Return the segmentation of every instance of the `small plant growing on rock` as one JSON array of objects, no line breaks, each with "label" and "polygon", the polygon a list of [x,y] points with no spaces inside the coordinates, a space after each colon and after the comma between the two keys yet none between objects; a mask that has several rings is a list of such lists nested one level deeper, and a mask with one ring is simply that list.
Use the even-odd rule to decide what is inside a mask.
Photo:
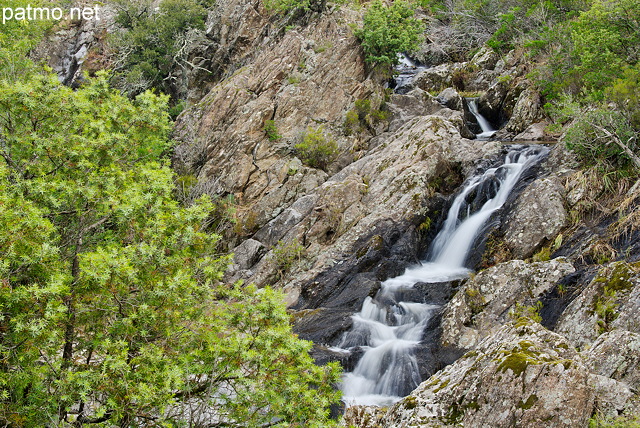
[{"label": "small plant growing on rock", "polygon": [[265,123],[264,128],[263,128],[266,134],[269,141],[277,141],[281,138],[282,138],[280,134],[279,133],[274,120],[267,120]]},{"label": "small plant growing on rock", "polygon": [[295,150],[300,156],[302,162],[311,167],[325,170],[330,163],[334,161],[338,154],[338,147],[336,142],[332,139],[327,138],[324,134],[322,127],[314,129],[310,126],[303,136],[301,142],[295,145]]},{"label": "small plant growing on rock", "polygon": [[515,307],[509,314],[513,319],[517,320],[523,317],[531,319],[532,321],[540,323],[543,320],[539,313],[543,306],[543,304],[541,301],[537,301],[534,305],[530,306],[525,305],[517,302]]},{"label": "small plant growing on rock", "polygon": [[278,241],[273,249],[273,258],[276,268],[278,280],[282,279],[294,264],[303,258],[305,250],[304,246],[300,244],[298,240],[296,238],[287,244],[283,240]]},{"label": "small plant growing on rock", "polygon": [[348,136],[359,131],[359,123],[360,121],[358,115],[355,110],[349,110],[346,115],[344,125],[344,133]]}]

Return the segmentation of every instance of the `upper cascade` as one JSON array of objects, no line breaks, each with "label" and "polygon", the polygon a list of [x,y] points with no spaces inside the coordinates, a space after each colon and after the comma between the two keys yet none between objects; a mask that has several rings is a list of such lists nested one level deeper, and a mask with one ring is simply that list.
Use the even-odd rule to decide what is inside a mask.
[{"label": "upper cascade", "polygon": [[494,136],[495,133],[497,132],[489,122],[479,111],[477,103],[477,98],[468,98],[467,100],[470,111],[476,119],[482,131],[481,133],[476,135],[476,138],[481,139],[488,139]]}]

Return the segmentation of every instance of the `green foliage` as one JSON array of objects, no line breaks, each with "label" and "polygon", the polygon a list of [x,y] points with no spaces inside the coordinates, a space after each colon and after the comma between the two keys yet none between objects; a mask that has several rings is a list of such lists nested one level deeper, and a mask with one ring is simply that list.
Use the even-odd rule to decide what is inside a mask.
[{"label": "green foliage", "polygon": [[266,9],[277,12],[284,13],[294,10],[299,9],[308,10],[311,4],[311,0],[263,0],[263,3]]},{"label": "green foliage", "polygon": [[363,28],[355,31],[355,35],[360,39],[365,53],[365,58],[368,63],[385,66],[392,66],[398,63],[398,54],[402,52],[408,52],[416,50],[424,27],[422,23],[414,17],[414,11],[408,2],[401,0],[395,1],[388,7],[379,0],[374,0],[368,7],[365,13]]},{"label": "green foliage", "polygon": [[600,90],[610,85],[615,78],[620,77],[625,65],[637,63],[640,51],[640,4],[637,0],[595,0],[588,11],[582,13],[578,19],[573,23],[572,34],[575,55],[579,61],[576,69],[581,75],[586,86],[591,89]]},{"label": "green foliage", "polygon": [[[28,74],[34,73],[38,70],[28,58],[28,54],[33,50],[42,39],[45,33],[54,23],[50,21],[33,20],[28,22],[12,20],[9,20],[0,26],[0,80],[16,81],[23,78]],[[7,0],[2,2],[2,8],[10,8],[14,10],[17,8],[24,8],[30,5],[33,7],[47,7],[52,8],[60,5],[60,1],[30,0]]]},{"label": "green foliage", "polygon": [[614,80],[611,86],[605,89],[606,98],[614,102],[619,111],[623,114],[630,124],[636,129],[640,129],[640,63],[633,66],[626,66],[622,71],[622,76]]},{"label": "green foliage", "polygon": [[279,134],[275,121],[271,120],[267,120],[264,125],[264,130],[266,135],[269,140],[270,141],[278,141],[278,140],[283,137]]},{"label": "green foliage", "polygon": [[360,120],[357,112],[353,110],[349,110],[346,115],[344,125],[344,129],[345,135],[351,135],[356,132],[358,132],[360,128],[359,126]]},{"label": "green foliage", "polygon": [[[167,97],[144,92],[131,101],[110,88],[102,77],[74,91],[59,84],[56,77],[36,75],[22,82],[0,82],[0,229],[0,424],[11,426],[85,426],[102,423],[106,426],[162,426],[197,425],[214,413],[223,423],[260,426],[277,422],[277,426],[329,426],[327,407],[339,398],[332,386],[340,379],[337,366],[316,367],[309,355],[310,343],[295,338],[280,294],[268,289],[222,285],[220,281],[230,258],[215,255],[219,237],[206,231],[207,220],[215,206],[205,197],[185,208],[174,199],[174,176],[162,155],[170,147]],[[183,177],[185,187],[194,179]]]},{"label": "green foliage", "polygon": [[633,164],[634,159],[640,152],[640,147],[637,141],[637,132],[629,121],[620,111],[611,109],[604,105],[580,107],[575,104],[565,104],[566,108],[574,108],[572,113],[574,120],[566,130],[564,141],[568,148],[575,152],[587,165],[601,164],[605,170],[614,170],[630,168]]},{"label": "green foliage", "polygon": [[295,145],[295,149],[300,156],[303,163],[313,168],[326,169],[331,162],[338,156],[338,147],[336,142],[332,139],[328,139],[324,134],[322,127],[315,128],[309,127],[303,136],[301,142]]},{"label": "green foliage", "polygon": [[543,307],[543,303],[541,301],[537,301],[534,305],[530,306],[524,305],[520,303],[516,303],[515,307],[509,314],[515,321],[523,317],[531,319],[532,321],[540,323],[542,319],[539,313]]},{"label": "green foliage", "polygon": [[344,129],[345,135],[351,135],[355,133],[367,130],[367,129],[374,133],[373,127],[376,123],[388,120],[389,114],[387,111],[383,110],[385,103],[379,100],[374,99],[375,104],[380,106],[376,110],[374,105],[372,107],[372,100],[368,98],[363,99],[359,99],[354,102],[354,109],[347,112],[344,124]]},{"label": "green foliage", "polygon": [[116,20],[122,30],[114,36],[113,43],[119,57],[115,70],[114,84],[133,96],[151,88],[155,88],[175,96],[178,90],[176,82],[183,68],[191,66],[186,62],[189,47],[195,43],[189,36],[195,34],[194,30],[203,30],[208,8],[212,0],[164,0],[154,9],[152,0],[117,0],[116,5],[119,11]]}]

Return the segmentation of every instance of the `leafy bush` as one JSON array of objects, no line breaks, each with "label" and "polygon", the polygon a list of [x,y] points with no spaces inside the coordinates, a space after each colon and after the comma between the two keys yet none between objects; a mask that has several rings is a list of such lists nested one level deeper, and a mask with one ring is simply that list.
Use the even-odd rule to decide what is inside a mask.
[{"label": "leafy bush", "polygon": [[309,127],[302,138],[302,142],[295,145],[295,149],[300,156],[303,163],[314,168],[325,169],[338,156],[338,147],[336,142],[332,139],[327,139],[324,134],[322,127],[314,129]]},{"label": "leafy bush", "polygon": [[568,148],[575,152],[588,165],[602,164],[607,169],[624,169],[634,165],[640,169],[640,146],[637,140],[637,132],[627,118],[618,111],[610,109],[606,106],[586,107],[576,108],[573,113],[574,120],[568,127],[564,137],[564,141]]},{"label": "leafy bush", "polygon": [[368,63],[386,66],[392,66],[398,63],[398,54],[402,52],[408,52],[416,50],[424,27],[422,23],[414,17],[415,13],[410,4],[402,0],[395,1],[389,6],[384,5],[380,0],[375,0],[366,10],[364,17],[363,29],[356,30],[355,34],[360,40],[365,53],[365,58]]},{"label": "leafy bush", "polygon": [[577,69],[588,88],[598,90],[609,86],[615,78],[620,77],[625,65],[637,63],[640,55],[640,3],[636,0],[596,0],[588,11],[582,13],[573,25],[572,34],[575,55],[579,61]]},{"label": "leafy bush", "polygon": [[296,262],[301,260],[305,251],[305,247],[300,244],[297,239],[295,239],[288,243],[279,240],[273,250],[274,260],[276,267],[278,278],[281,280]]},{"label": "leafy bush", "polygon": [[346,114],[344,125],[344,132],[346,136],[351,135],[359,130],[360,128],[359,124],[360,120],[357,112],[353,110],[349,110]]},{"label": "leafy bush", "polygon": [[[37,72],[38,68],[28,58],[30,53],[41,41],[46,31],[53,25],[53,21],[33,20],[28,22],[16,20],[8,20],[0,26],[0,79],[5,79],[9,81],[19,80],[27,74]],[[29,5],[33,7],[47,7],[52,8],[60,5],[60,1],[35,0],[7,0],[2,2],[2,8],[25,8]]]}]

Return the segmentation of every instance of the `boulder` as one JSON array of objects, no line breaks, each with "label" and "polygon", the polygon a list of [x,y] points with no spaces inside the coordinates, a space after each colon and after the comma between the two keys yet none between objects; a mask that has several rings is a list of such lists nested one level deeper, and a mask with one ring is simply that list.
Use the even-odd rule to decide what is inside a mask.
[{"label": "boulder", "polygon": [[605,376],[595,375],[591,375],[591,382],[594,386],[596,395],[596,399],[594,404],[595,410],[599,415],[609,418],[615,418],[624,413],[629,414],[633,414],[638,413],[636,409],[638,396],[630,389],[628,385]]},{"label": "boulder", "polygon": [[512,317],[516,317],[525,312],[527,307],[534,307],[538,300],[551,289],[565,276],[575,271],[572,265],[563,259],[557,259],[546,262],[528,263],[518,260],[502,263],[480,272],[465,283],[446,306],[443,312],[441,342],[444,347],[453,347],[466,351],[474,348],[478,342],[502,327]]},{"label": "boulder", "polygon": [[232,270],[245,270],[249,269],[257,263],[263,255],[267,252],[267,248],[259,241],[252,239],[247,239],[232,250],[233,254],[233,261],[234,265]]},{"label": "boulder", "polygon": [[549,141],[554,139],[547,134],[545,130],[549,123],[542,121],[544,122],[540,122],[534,123],[528,126],[520,133],[516,135],[513,139],[515,141]]},{"label": "boulder", "polygon": [[600,335],[615,328],[619,328],[640,334],[640,324],[637,320],[640,315],[640,266],[620,261],[604,266],[595,277],[565,309],[558,320],[555,331],[566,336],[575,346],[584,349],[591,347]]},{"label": "boulder", "polygon": [[463,122],[458,126],[462,137],[474,139],[477,133],[481,132],[480,126],[478,124],[476,119],[469,109],[467,100],[460,95],[454,88],[448,88],[439,93],[436,99],[439,103],[452,110],[458,111],[462,114]]},{"label": "boulder", "polygon": [[463,426],[468,427],[527,427],[536,428],[542,426],[565,427],[579,427],[586,426],[594,408],[595,395],[590,375],[577,353],[564,338],[527,319],[523,318],[517,322],[505,326],[479,344],[477,348],[425,381],[409,395],[394,405],[387,411],[380,409],[375,412],[359,409],[347,412],[345,422],[360,428],[371,428],[379,426],[390,428]]},{"label": "boulder", "polygon": [[488,120],[492,123],[500,125],[508,121],[511,117],[520,94],[524,91],[526,85],[522,83],[514,83],[511,74],[507,73],[497,80],[478,100],[478,108],[480,113]]},{"label": "boulder", "polygon": [[541,108],[541,102],[539,93],[533,87],[528,87],[520,93],[514,106],[508,122],[505,127],[508,132],[519,133],[525,130],[530,125],[541,120],[543,116]]},{"label": "boulder", "polygon": [[415,77],[414,84],[421,89],[427,91],[427,92],[440,91],[448,87],[453,86],[453,77],[466,67],[467,63],[447,63],[428,68],[421,72]]},{"label": "boulder", "polygon": [[460,95],[454,88],[449,87],[440,92],[436,98],[437,101],[448,108],[453,110],[464,111],[465,105],[463,98]]},{"label": "boulder", "polygon": [[640,391],[640,334],[620,329],[617,329],[603,334],[592,344],[591,348],[583,353],[585,364],[593,373],[623,382],[635,391]]},{"label": "boulder", "polygon": [[510,214],[503,228],[505,236],[505,243],[511,250],[514,258],[523,259],[532,256],[541,246],[551,242],[568,223],[568,214],[563,204],[564,194],[564,188],[557,178],[550,177],[536,180],[531,184],[518,196],[515,208]]},{"label": "boulder", "polygon": [[419,88],[415,88],[406,94],[402,95],[395,94],[391,96],[391,99],[387,106],[392,116],[388,131],[391,133],[399,129],[410,120],[416,117],[434,114],[440,110],[442,110],[442,106],[437,98],[435,98],[427,92]]},{"label": "boulder", "polygon": [[470,61],[470,66],[480,69],[493,70],[500,59],[500,55],[490,47],[485,45],[476,53]]}]

